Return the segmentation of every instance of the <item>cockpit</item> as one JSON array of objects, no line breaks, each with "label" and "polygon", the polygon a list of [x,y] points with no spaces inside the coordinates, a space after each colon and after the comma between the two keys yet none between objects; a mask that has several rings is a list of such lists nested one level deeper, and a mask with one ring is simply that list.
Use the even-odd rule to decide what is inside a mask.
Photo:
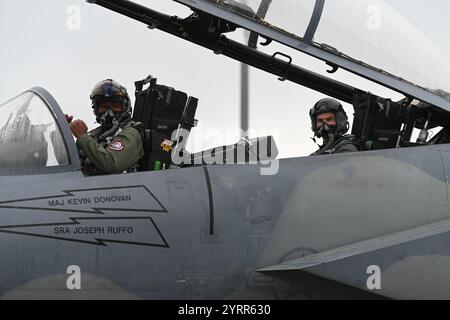
[{"label": "cockpit", "polygon": [[[191,129],[198,121],[194,119],[198,100],[172,88],[156,84],[156,79],[150,77],[136,83],[137,94],[133,117],[135,121],[142,123],[146,127],[143,140],[144,154],[135,171],[148,171],[208,164],[208,159],[213,158],[215,164],[246,163],[276,158],[278,151],[272,137],[266,137],[241,141],[234,145],[220,147],[193,154],[184,149],[184,143],[188,138]],[[25,174],[72,171],[80,171],[81,167],[78,150],[66,119],[55,99],[44,88],[33,88],[0,105],[0,111],[4,116],[0,121],[0,174]],[[242,151],[243,157],[234,157]],[[180,162],[174,161],[177,156]],[[173,144],[173,152],[176,156],[171,153]],[[148,89],[143,87],[148,84]]]},{"label": "cockpit", "polygon": [[[382,0],[336,1],[312,0],[176,0],[192,9],[193,13],[185,18],[170,16],[128,1],[95,0],[96,4],[130,17],[158,29],[270,73],[279,76],[281,80],[288,80],[351,104],[355,110],[352,132],[368,150],[378,150],[450,143],[450,60],[445,52],[392,7]],[[62,112],[53,98],[40,89],[32,89],[0,106],[3,116],[0,120],[0,170],[43,168],[79,168],[77,151]],[[334,79],[332,74],[341,68],[403,94],[404,99],[397,101],[375,95]],[[271,42],[277,42],[324,61],[330,66],[328,77],[297,66],[287,54],[278,51],[271,55],[259,50],[262,45],[269,50]],[[239,28],[244,28],[251,32],[248,43],[243,44],[226,36]],[[415,130],[420,130],[418,137],[412,138]],[[188,117],[187,123],[193,123],[193,117]],[[431,130],[435,131],[432,137],[427,133]],[[153,122],[149,127],[161,125]]]}]

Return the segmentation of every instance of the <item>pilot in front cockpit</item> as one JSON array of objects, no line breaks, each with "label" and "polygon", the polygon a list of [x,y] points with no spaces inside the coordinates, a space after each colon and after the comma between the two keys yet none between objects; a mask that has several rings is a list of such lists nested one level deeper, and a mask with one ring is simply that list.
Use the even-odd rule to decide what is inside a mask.
[{"label": "pilot in front cockpit", "polygon": [[77,145],[79,150],[83,174],[88,175],[115,174],[134,171],[139,161],[142,157],[144,153],[143,148],[143,134],[144,128],[142,124],[132,121],[132,111],[131,102],[128,94],[126,88],[115,81],[108,79],[96,85],[91,94],[92,107],[97,121],[101,126],[88,133],[88,126],[81,120],[72,121],[73,117],[66,116],[73,134],[77,140]]},{"label": "pilot in front cockpit", "polygon": [[316,103],[314,107],[310,111],[310,115],[312,126],[312,130],[315,135],[313,139],[315,142],[315,137],[323,139],[323,144],[320,149],[311,155],[312,156],[349,152],[357,152],[362,149],[355,136],[347,133],[349,129],[349,125],[348,118],[342,105],[337,100],[329,98],[325,98]]}]

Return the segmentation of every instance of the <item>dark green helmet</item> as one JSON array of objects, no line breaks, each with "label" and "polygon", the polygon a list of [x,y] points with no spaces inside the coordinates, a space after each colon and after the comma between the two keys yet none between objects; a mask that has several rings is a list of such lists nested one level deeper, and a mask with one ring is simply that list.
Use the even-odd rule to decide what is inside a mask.
[{"label": "dark green helmet", "polygon": [[334,99],[329,98],[325,98],[317,102],[314,106],[310,111],[310,115],[312,127],[312,131],[314,132],[317,137],[321,138],[320,130],[321,129],[317,127],[317,123],[316,119],[318,115],[326,113],[333,113],[335,114],[337,126],[333,129],[333,133],[339,135],[343,135],[347,133],[349,129],[349,124],[347,115],[341,103]]}]

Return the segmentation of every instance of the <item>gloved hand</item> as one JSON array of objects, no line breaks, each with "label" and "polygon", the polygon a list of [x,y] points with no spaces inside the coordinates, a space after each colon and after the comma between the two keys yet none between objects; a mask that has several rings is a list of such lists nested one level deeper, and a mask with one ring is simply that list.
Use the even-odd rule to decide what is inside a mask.
[{"label": "gloved hand", "polygon": [[87,134],[88,132],[88,128],[86,124],[81,120],[76,120],[72,122],[71,121],[70,126],[71,130],[76,139],[78,139]]}]

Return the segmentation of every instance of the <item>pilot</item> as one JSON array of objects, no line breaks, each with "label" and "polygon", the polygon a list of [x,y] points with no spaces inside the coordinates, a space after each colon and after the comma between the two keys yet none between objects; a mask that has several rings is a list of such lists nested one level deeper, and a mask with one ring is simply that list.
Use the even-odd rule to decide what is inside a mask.
[{"label": "pilot", "polygon": [[323,144],[320,149],[310,156],[314,156],[326,154],[330,154],[350,152],[357,152],[361,150],[359,143],[354,135],[346,134],[349,129],[349,125],[348,118],[342,105],[336,99],[326,98],[317,102],[310,111],[310,116],[312,125],[312,129],[315,135],[313,139],[315,141],[315,137],[319,138],[323,138]]},{"label": "pilot", "polygon": [[81,120],[72,121],[74,117],[66,116],[73,134],[76,138],[82,164],[82,170],[85,175],[115,174],[135,171],[138,162],[142,157],[144,153],[143,148],[143,135],[144,129],[143,124],[132,121],[132,111],[131,102],[128,94],[126,88],[115,81],[108,79],[97,84],[90,95],[93,110],[97,121],[101,126],[89,132],[86,124]]}]

